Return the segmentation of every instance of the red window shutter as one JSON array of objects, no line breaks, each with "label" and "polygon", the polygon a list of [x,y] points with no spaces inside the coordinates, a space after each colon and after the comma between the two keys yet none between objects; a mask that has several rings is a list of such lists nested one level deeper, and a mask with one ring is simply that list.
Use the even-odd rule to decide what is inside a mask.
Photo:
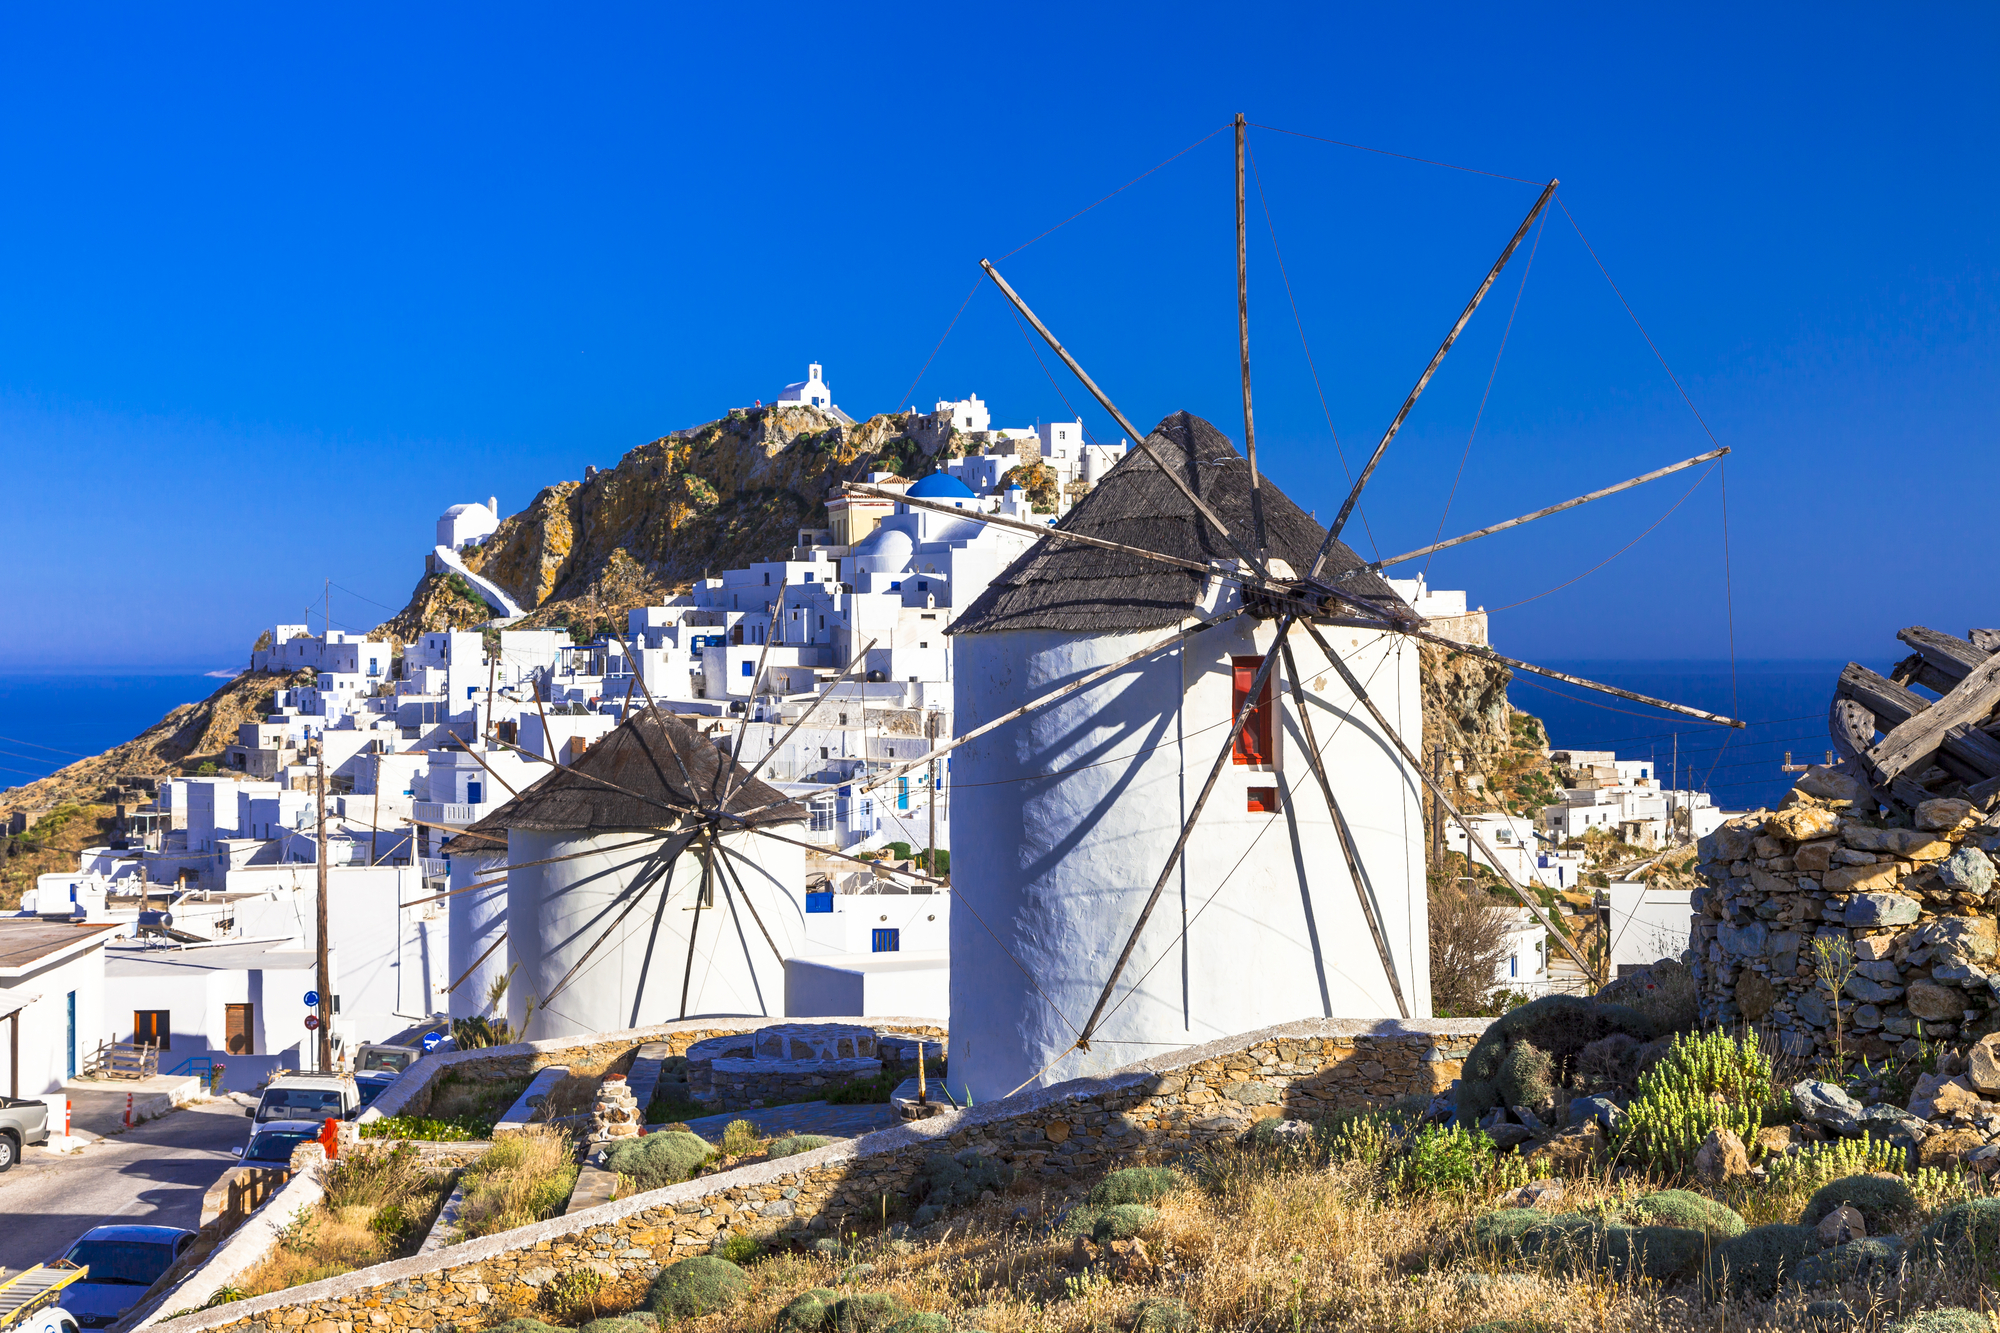
[{"label": "red window shutter", "polygon": [[[1239,765],[1259,765],[1272,763],[1272,680],[1267,677],[1256,703],[1233,748],[1232,762]],[[1235,657],[1231,659],[1234,673],[1230,722],[1242,711],[1256,677],[1263,664],[1263,657]]]}]

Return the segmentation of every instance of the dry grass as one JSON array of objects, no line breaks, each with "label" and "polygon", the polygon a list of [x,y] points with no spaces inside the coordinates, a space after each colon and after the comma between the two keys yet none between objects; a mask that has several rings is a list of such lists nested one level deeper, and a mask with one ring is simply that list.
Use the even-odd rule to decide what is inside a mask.
[{"label": "dry grass", "polygon": [[[1515,1319],[1545,1333],[1674,1333],[1695,1327],[1750,1333],[1759,1330],[1826,1333],[1804,1318],[1805,1296],[1787,1292],[1774,1301],[1708,1304],[1688,1282],[1669,1286],[1506,1263],[1457,1249],[1468,1219],[1495,1206],[1485,1195],[1398,1197],[1385,1193],[1377,1165],[1288,1152],[1231,1149],[1208,1154],[1196,1165],[1201,1180],[1161,1199],[1158,1219],[1140,1235],[1158,1268],[1145,1282],[1116,1282],[1086,1244],[1040,1224],[1083,1200],[1085,1189],[1017,1186],[999,1200],[957,1212],[912,1247],[851,1235],[845,1257],[784,1253],[751,1264],[749,1297],[728,1313],[679,1323],[677,1329],[769,1329],[783,1304],[809,1288],[833,1286],[847,1265],[866,1261],[876,1270],[849,1290],[887,1291],[913,1310],[937,1311],[989,1333],[1095,1333],[1128,1328],[1139,1301],[1168,1296],[1186,1303],[1201,1329],[1345,1333],[1448,1333],[1489,1320]],[[1876,1320],[1937,1305],[1990,1306],[1995,1298],[1976,1273],[1916,1271],[1898,1296],[1885,1299],[1855,1287],[1841,1294]],[[1565,1209],[1610,1206],[1657,1187],[1659,1182],[1597,1178],[1569,1182]]]},{"label": "dry grass", "polygon": [[467,1238],[493,1234],[562,1214],[567,1205],[579,1173],[574,1142],[567,1133],[539,1123],[498,1139],[492,1148],[464,1171],[460,1179],[463,1193],[458,1220],[461,1233]]},{"label": "dry grass", "polygon": [[265,1294],[413,1254],[424,1239],[450,1187],[450,1172],[433,1171],[408,1145],[391,1151],[365,1146],[334,1162],[328,1172],[326,1194],[319,1207],[300,1212],[267,1259],[247,1273],[237,1289],[244,1297]]}]

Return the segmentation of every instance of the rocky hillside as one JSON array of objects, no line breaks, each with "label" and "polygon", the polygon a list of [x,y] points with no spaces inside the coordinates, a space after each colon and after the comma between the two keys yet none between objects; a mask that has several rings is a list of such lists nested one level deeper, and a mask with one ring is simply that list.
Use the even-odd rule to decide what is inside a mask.
[{"label": "rocky hillside", "polygon": [[[955,440],[916,439],[911,414],[883,414],[850,426],[811,406],[735,410],[724,418],[658,439],[630,451],[614,467],[547,487],[465,559],[468,568],[508,589],[531,613],[522,627],[566,625],[585,631],[685,587],[706,572],[780,558],[795,544],[798,528],[826,526],[825,501],[832,487],[877,470],[918,476],[932,469],[936,455],[957,453]],[[425,630],[468,625],[491,615],[461,581],[430,574],[418,586],[409,605],[381,629],[402,642]]]}]

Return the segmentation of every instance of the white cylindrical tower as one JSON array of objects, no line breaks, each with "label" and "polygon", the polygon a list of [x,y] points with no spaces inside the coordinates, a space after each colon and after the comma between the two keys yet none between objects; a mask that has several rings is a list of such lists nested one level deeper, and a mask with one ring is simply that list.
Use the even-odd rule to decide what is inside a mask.
[{"label": "white cylindrical tower", "polygon": [[[1393,994],[1306,753],[1304,730],[1280,661],[1264,716],[1226,765],[1085,1052],[1073,1047],[1189,817],[1278,624],[1246,613],[1193,633],[1193,624],[1238,604],[1235,584],[1047,539],[1004,572],[954,627],[956,727],[964,733],[1151,644],[1167,641],[1160,652],[968,744],[953,756],[954,839],[951,995],[952,1085],[985,1102],[1027,1085],[1088,1076],[1209,1040],[1310,1017],[1395,1018]],[[1345,689],[1310,637],[1295,629],[1290,637],[1318,744],[1353,837],[1412,1016],[1428,1015],[1428,944],[1420,780]],[[1063,527],[1190,559],[1212,559],[1216,540],[1145,455],[1134,452],[1064,519]],[[1416,645],[1395,635],[1322,621],[1319,628],[1414,752],[1420,752],[1422,710]],[[1237,532],[1252,530],[1246,466],[1219,431],[1181,413],[1151,437]],[[1271,557],[1307,569],[1324,531],[1266,481],[1263,498]],[[1401,606],[1372,575],[1343,585]],[[1328,573],[1352,569],[1359,559],[1336,545]]]},{"label": "white cylindrical tower", "polygon": [[[505,1012],[504,1004],[496,1011],[489,999],[491,988],[510,968],[510,948],[500,941],[507,929],[507,888],[499,868],[506,863],[506,852],[497,845],[486,851],[483,844],[470,843],[481,850],[463,850],[469,839],[459,839],[448,852],[448,887],[455,895],[448,899],[448,985],[457,984],[448,997],[448,1014],[454,1019],[483,1015],[496,1017]],[[496,879],[502,881],[467,891],[469,886]]]},{"label": "white cylindrical tower", "polygon": [[[784,1015],[784,957],[801,952],[804,943],[803,850],[748,832],[725,834],[717,841],[717,869],[704,898],[701,844],[687,845],[684,835],[634,846],[633,834],[514,830],[508,835],[511,862],[547,861],[509,873],[507,905],[511,950],[518,968],[507,990],[507,1015],[524,1041],[667,1022],[680,1016],[684,980],[687,1016]],[[725,856],[735,877],[724,876],[720,862]],[[690,932],[695,942],[689,969]]]}]

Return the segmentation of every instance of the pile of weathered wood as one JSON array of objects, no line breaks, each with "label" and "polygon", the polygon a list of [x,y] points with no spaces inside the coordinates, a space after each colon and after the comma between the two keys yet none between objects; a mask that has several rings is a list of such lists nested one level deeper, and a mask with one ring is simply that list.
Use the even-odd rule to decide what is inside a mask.
[{"label": "pile of weathered wood", "polygon": [[[1870,783],[1884,804],[1896,803],[1912,811],[1925,800],[1956,796],[1984,806],[2000,795],[2000,629],[1972,629],[1964,639],[1922,626],[1902,629],[1897,637],[1914,651],[1885,676],[1851,662],[1840,677],[1828,718],[1832,739],[1849,773]],[[1939,696],[1934,702],[1917,689]]]}]

